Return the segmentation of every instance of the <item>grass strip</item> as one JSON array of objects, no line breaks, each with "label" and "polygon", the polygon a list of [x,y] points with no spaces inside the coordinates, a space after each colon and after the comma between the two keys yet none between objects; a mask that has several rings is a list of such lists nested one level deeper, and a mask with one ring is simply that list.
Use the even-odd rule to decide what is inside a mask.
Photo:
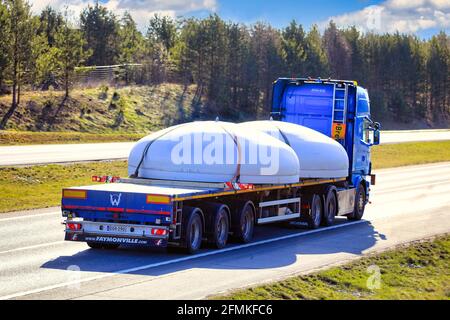
[{"label": "grass strip", "polygon": [[87,133],[65,132],[32,132],[10,131],[0,131],[0,145],[26,145],[49,144],[65,144],[90,143],[126,142],[137,141],[145,135],[143,134],[129,134],[125,133],[103,134]]},{"label": "grass strip", "polygon": [[[450,300],[450,234],[433,240],[422,241],[403,246],[390,251],[362,258],[354,262],[307,275],[296,276],[282,281],[233,292],[228,295],[215,297],[212,299],[239,300],[376,300],[421,300],[425,299],[436,300]],[[379,272],[379,278],[374,272]]]},{"label": "grass strip", "polygon": [[[112,175],[125,177],[127,173],[127,166],[126,161],[112,161],[110,162],[101,162],[60,165],[44,165],[25,167],[0,167],[0,212],[4,212],[49,207],[59,205],[62,187],[79,186],[92,184],[91,175]],[[373,149],[372,157],[375,169],[446,161],[450,161],[450,141],[442,142],[412,143],[393,145],[386,145],[378,146]]]},{"label": "grass strip", "polygon": [[435,142],[419,142],[395,144],[383,145],[372,147],[372,161],[374,169],[379,169],[399,167],[404,166],[425,164],[450,161],[450,141],[439,141]]},{"label": "grass strip", "polygon": [[114,161],[112,162],[102,162],[64,165],[43,165],[27,167],[6,167],[0,168],[0,212],[4,212],[48,207],[60,205],[61,200],[61,191],[63,187],[92,185],[91,177],[94,175],[103,175],[126,176],[127,172],[127,168],[126,161]]}]

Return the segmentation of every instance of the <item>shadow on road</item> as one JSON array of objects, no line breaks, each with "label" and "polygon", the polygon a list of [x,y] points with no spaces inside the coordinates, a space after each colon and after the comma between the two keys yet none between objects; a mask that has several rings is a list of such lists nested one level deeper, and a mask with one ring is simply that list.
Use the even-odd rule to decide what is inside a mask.
[{"label": "shadow on road", "polygon": [[[165,250],[140,248],[122,248],[112,251],[87,249],[71,256],[61,256],[42,265],[42,268],[65,270],[73,270],[74,266],[83,272],[115,273],[121,270],[145,266],[150,267],[129,274],[135,274],[153,276],[159,276],[194,268],[217,269],[227,270],[232,269],[258,269],[287,267],[305,256],[318,255],[329,255],[341,253],[360,255],[366,250],[372,247],[379,241],[387,240],[385,236],[377,232],[369,221],[363,221],[358,224],[293,238],[212,255],[205,257],[188,256],[180,253],[170,253]],[[307,231],[296,227],[271,227],[257,227],[255,242],[271,239],[288,235],[305,233]],[[169,262],[180,258],[188,258],[184,261],[177,261],[161,266],[157,264]],[[343,224],[347,223],[346,219],[339,219],[337,224]],[[211,252],[212,248],[199,253]],[[240,246],[237,244],[232,244],[228,247]]]}]

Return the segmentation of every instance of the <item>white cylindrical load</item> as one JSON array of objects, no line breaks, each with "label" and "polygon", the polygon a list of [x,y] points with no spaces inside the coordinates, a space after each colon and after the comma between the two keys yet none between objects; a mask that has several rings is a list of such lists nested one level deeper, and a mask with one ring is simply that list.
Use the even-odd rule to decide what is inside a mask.
[{"label": "white cylindrical load", "polygon": [[[257,131],[240,127],[236,124],[221,122],[195,122],[175,126],[152,134],[142,139],[136,143],[129,156],[128,169],[130,176],[134,176],[139,163],[141,162],[138,177],[150,179],[204,182],[236,182],[254,184],[287,184],[299,182],[299,160],[293,149],[273,137]],[[142,157],[146,149],[148,149],[144,157]]]},{"label": "white cylindrical load", "polygon": [[257,121],[238,124],[242,128],[248,130],[263,132],[269,134],[286,143],[294,150],[298,157],[300,162],[300,178],[340,178],[348,176],[349,164],[348,154],[340,143],[316,131],[306,127],[295,124],[270,120],[272,121]]}]

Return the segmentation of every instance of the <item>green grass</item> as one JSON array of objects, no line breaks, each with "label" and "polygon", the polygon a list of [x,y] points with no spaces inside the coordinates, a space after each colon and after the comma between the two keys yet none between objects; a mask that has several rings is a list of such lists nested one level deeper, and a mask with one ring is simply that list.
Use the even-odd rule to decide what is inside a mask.
[{"label": "green grass", "polygon": [[0,145],[23,145],[46,144],[55,144],[84,143],[97,143],[120,142],[124,142],[137,141],[145,135],[143,134],[128,134],[124,133],[108,134],[83,133],[69,132],[35,132],[13,131],[0,131]]},{"label": "green grass", "polygon": [[[126,134],[133,133],[142,134],[158,130],[180,122],[188,121],[192,115],[192,104],[195,99],[196,86],[192,85],[186,87],[179,84],[164,83],[159,85],[149,86],[137,86],[113,87],[102,86],[93,88],[78,88],[71,91],[70,98],[63,103],[64,94],[60,91],[22,91],[20,104],[8,122],[5,129],[11,131],[54,132],[78,132],[96,134]],[[0,99],[0,118],[6,113],[11,103],[11,95],[2,95]]]},{"label": "green grass", "polygon": [[[239,300],[349,300],[357,299],[376,300],[388,299],[393,300],[417,299],[450,300],[450,236],[448,235],[432,240],[418,242],[379,254],[366,257],[352,263],[307,275],[297,276],[278,282],[237,291],[224,296],[214,297],[214,299]],[[374,274],[370,267],[379,268],[381,281],[379,287],[369,286],[373,283],[370,278]]]},{"label": "green grass", "polygon": [[403,166],[424,164],[440,162],[450,161],[450,141],[440,141],[438,142],[421,142],[384,145],[377,146],[372,149],[372,162],[375,170],[376,169],[390,168]]},{"label": "green grass", "polygon": [[[59,165],[43,165],[27,167],[6,167],[0,168],[0,213],[15,210],[41,208],[59,205],[61,191],[63,187],[91,184],[91,175],[111,175],[126,176],[126,161],[113,161],[105,162]],[[374,168],[383,168],[446,161],[450,161],[450,141],[443,142],[419,143],[377,146],[373,151]]]},{"label": "green grass", "polygon": [[88,185],[92,184],[91,179],[92,175],[103,175],[126,176],[127,170],[125,161],[116,161],[112,162],[107,162],[89,163],[65,165],[47,165],[28,167],[4,168],[0,168],[0,212],[4,212],[29,209],[49,207],[59,205],[61,200],[61,191],[64,187]]}]

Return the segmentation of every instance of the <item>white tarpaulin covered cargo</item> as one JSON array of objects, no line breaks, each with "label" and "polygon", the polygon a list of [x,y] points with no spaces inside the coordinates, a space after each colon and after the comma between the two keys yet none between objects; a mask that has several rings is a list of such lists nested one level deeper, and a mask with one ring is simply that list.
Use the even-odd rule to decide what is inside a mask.
[{"label": "white tarpaulin covered cargo", "polygon": [[292,148],[277,139],[259,131],[225,122],[195,122],[175,126],[152,134],[142,139],[136,143],[129,156],[129,175],[147,179],[170,180],[204,182],[236,182],[258,184],[286,184],[298,182],[300,169],[298,157]]},{"label": "white tarpaulin covered cargo", "polygon": [[259,131],[269,134],[291,146],[297,155],[300,162],[300,178],[340,178],[348,176],[349,164],[348,154],[340,143],[314,130],[295,124],[269,120],[271,121],[258,121],[242,123],[238,125],[245,130],[253,132]]}]

